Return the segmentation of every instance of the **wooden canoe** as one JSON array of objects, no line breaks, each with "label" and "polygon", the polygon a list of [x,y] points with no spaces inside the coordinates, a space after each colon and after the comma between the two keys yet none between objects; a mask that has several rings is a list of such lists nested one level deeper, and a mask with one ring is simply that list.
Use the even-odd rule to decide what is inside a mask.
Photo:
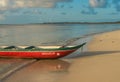
[{"label": "wooden canoe", "polygon": [[59,47],[61,46],[0,46],[0,57],[7,57],[22,58],[35,58],[39,59],[44,58],[58,58],[63,57],[71,53],[84,46],[86,43],[82,43],[82,44],[75,46]]}]

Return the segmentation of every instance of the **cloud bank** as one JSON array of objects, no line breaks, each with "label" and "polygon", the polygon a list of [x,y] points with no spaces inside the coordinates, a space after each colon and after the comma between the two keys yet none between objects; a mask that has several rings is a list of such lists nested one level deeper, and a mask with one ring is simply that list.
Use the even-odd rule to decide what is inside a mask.
[{"label": "cloud bank", "polygon": [[91,6],[94,7],[106,7],[107,6],[106,3],[107,5],[107,0],[89,0]]},{"label": "cloud bank", "polygon": [[73,0],[0,0],[0,10],[12,9],[19,8],[24,8],[28,7],[26,8],[33,7],[45,7],[50,8],[55,6],[57,2],[70,2]]}]

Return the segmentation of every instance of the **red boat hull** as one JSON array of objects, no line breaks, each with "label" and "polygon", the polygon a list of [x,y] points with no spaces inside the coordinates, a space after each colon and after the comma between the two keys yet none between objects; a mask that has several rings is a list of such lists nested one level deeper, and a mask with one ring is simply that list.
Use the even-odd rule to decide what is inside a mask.
[{"label": "red boat hull", "polygon": [[[17,48],[14,46],[7,47],[3,48],[1,48],[0,53],[0,57],[7,57],[22,58],[38,58],[36,59],[41,58],[59,58],[67,55],[75,51],[81,47],[82,47],[87,43],[83,43],[83,44],[77,46],[71,47],[66,47],[52,48],[37,48],[33,46],[28,47],[23,49],[20,48],[20,50],[17,46]],[[35,48],[36,49],[31,49],[31,48]]]},{"label": "red boat hull", "polygon": [[59,58],[67,55],[75,51],[77,49],[72,49],[74,50],[67,50],[53,51],[47,51],[49,52],[45,51],[0,51],[0,57],[8,57],[21,58]]}]

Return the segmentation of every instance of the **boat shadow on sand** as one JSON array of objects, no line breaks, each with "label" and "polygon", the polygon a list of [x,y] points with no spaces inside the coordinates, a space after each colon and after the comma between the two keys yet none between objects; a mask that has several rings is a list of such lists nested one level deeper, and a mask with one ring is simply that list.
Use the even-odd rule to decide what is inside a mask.
[{"label": "boat shadow on sand", "polygon": [[74,53],[66,57],[64,57],[68,59],[75,58],[86,57],[91,56],[102,55],[106,55],[114,53],[120,53],[120,51],[84,51],[86,52],[83,52],[79,53],[81,52],[75,53]]}]

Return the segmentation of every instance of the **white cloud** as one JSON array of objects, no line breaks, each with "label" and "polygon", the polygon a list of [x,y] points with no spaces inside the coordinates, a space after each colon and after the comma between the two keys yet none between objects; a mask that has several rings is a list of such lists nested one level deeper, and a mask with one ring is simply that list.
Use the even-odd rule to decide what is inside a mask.
[{"label": "white cloud", "polygon": [[0,0],[0,10],[12,9],[17,8],[31,7],[49,7],[47,8],[51,7],[50,8],[55,6],[57,2],[69,2],[73,0]]},{"label": "white cloud", "polygon": [[8,0],[0,0],[0,10],[3,10],[7,8],[8,6]]},{"label": "white cloud", "polygon": [[104,7],[106,4],[106,0],[89,0],[91,6],[94,7]]}]

